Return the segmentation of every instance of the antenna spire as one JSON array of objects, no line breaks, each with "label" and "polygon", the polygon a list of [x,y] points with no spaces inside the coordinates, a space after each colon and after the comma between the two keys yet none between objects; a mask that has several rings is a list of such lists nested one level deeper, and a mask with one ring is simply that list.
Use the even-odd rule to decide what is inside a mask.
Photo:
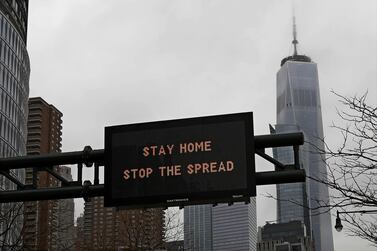
[{"label": "antenna spire", "polygon": [[312,62],[310,57],[309,57],[305,55],[299,55],[297,51],[297,43],[298,45],[296,26],[296,18],[295,13],[294,6],[292,6],[292,11],[293,27],[293,38],[292,43],[294,47],[294,52],[292,56],[285,57],[282,61],[281,59],[281,64],[279,65],[283,66],[287,61],[309,62]]},{"label": "antenna spire", "polygon": [[294,52],[293,56],[297,56],[297,45],[298,43],[297,38],[296,23],[295,18],[295,14],[293,11],[293,38],[292,43],[294,47]]}]

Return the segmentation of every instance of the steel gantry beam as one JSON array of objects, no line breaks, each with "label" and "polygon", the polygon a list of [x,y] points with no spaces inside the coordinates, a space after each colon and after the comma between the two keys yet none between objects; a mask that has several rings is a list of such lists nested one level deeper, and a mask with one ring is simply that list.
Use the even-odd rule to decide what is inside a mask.
[{"label": "steel gantry beam", "polygon": [[[0,158],[0,174],[17,185],[17,190],[12,190],[0,191],[0,203],[57,199],[76,198],[83,198],[87,200],[91,197],[100,196],[104,196],[104,184],[99,184],[99,167],[105,165],[105,154],[103,149],[93,150],[90,146],[86,146],[83,151],[47,154],[5,158]],[[304,170],[299,170],[299,158],[298,153],[299,145],[304,144],[304,138],[303,133],[289,133],[285,134],[279,134],[254,136],[254,143],[255,153],[276,166],[276,171],[260,172],[256,172],[256,185],[262,185],[301,182],[305,182],[306,175]],[[294,155],[294,163],[286,166],[265,153],[265,148],[279,147],[292,146]],[[61,187],[37,188],[36,183],[37,173],[41,171],[47,171],[61,182]],[[74,181],[68,181],[56,172],[53,167],[60,165],[77,165],[77,179]],[[12,175],[12,169],[22,169],[25,168],[33,168],[33,184],[25,184]],[[94,164],[94,175],[93,182],[89,180],[83,181],[82,173],[84,166],[91,169]]]}]

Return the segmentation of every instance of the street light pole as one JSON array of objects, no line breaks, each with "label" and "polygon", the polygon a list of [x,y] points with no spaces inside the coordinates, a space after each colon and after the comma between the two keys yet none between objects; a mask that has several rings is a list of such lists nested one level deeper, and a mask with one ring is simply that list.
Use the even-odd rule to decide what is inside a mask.
[{"label": "street light pole", "polygon": [[341,220],[339,216],[341,214],[357,213],[364,214],[377,214],[377,210],[355,210],[353,211],[343,211],[341,212],[337,211],[337,215],[335,225],[335,229],[339,232],[341,232],[343,228],[343,224],[342,226]]}]

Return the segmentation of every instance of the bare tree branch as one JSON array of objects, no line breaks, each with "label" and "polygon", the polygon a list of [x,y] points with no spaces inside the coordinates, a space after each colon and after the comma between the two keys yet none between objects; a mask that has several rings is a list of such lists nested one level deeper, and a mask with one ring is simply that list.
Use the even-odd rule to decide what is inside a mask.
[{"label": "bare tree branch", "polygon": [[[359,237],[368,241],[373,245],[377,247],[377,216],[365,214],[346,213],[347,211],[364,210],[377,210],[377,108],[367,103],[367,93],[360,96],[346,97],[340,94],[333,92],[339,100],[343,108],[337,110],[337,113],[342,122],[340,123],[333,123],[331,127],[340,133],[340,140],[337,148],[331,147],[327,141],[323,139],[316,139],[324,142],[324,150],[316,146],[318,145],[308,141],[315,153],[321,155],[327,167],[327,178],[323,178],[323,175],[319,174],[315,177],[307,177],[315,182],[319,182],[327,186],[330,190],[330,199],[328,202],[324,201],[315,201],[314,206],[311,206],[311,212],[324,213],[318,209],[328,211],[335,209],[342,213],[343,219],[347,224],[347,234]],[[303,206],[301,202],[290,199],[289,202],[299,206]],[[277,199],[269,193],[267,197]]]}]

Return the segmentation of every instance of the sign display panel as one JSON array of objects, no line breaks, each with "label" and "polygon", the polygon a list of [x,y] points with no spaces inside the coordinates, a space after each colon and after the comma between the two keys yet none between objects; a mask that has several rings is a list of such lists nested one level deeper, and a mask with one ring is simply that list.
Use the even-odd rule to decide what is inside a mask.
[{"label": "sign display panel", "polygon": [[168,206],[243,201],[247,201],[251,196],[255,196],[255,172],[252,113],[243,113],[155,122],[105,127],[105,206],[146,207]]}]

